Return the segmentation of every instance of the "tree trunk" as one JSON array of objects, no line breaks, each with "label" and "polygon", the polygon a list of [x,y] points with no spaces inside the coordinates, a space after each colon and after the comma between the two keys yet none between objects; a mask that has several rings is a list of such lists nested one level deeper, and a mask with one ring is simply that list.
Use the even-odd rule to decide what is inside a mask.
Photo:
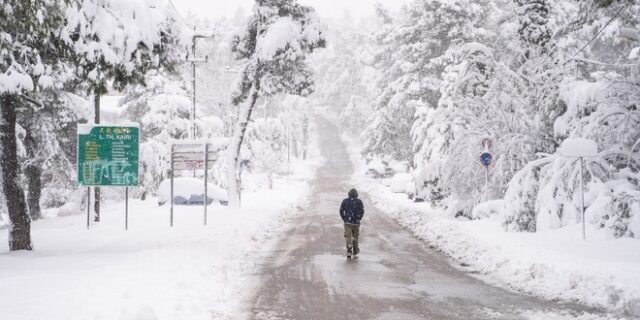
[{"label": "tree trunk", "polygon": [[11,251],[24,250],[31,250],[32,246],[30,232],[30,219],[28,215],[26,201],[25,203],[24,191],[19,184],[19,166],[17,154],[16,127],[17,115],[16,110],[18,99],[16,95],[8,94],[0,95],[0,112],[1,116],[0,121],[0,164],[3,178],[2,182],[11,224],[9,234],[9,247]]},{"label": "tree trunk", "polygon": [[303,144],[302,149],[303,147],[303,152],[302,159],[305,160],[307,159],[307,155],[309,144],[309,121],[308,117],[305,116],[303,124]]},{"label": "tree trunk", "polygon": [[25,168],[25,174],[27,178],[28,188],[27,198],[27,202],[29,210],[30,218],[33,220],[37,220],[42,219],[41,206],[40,208],[41,190],[42,186],[41,183],[41,179],[42,169],[37,165],[33,164],[29,165]]},{"label": "tree trunk", "polygon": [[250,95],[250,99],[249,103],[245,104],[239,114],[238,122],[234,131],[234,134],[231,140],[228,151],[227,159],[228,197],[228,205],[231,207],[236,208],[240,207],[240,188],[241,184],[240,177],[240,167],[241,163],[240,154],[245,135],[251,115],[259,95],[260,81],[257,76],[254,82],[253,91]]},{"label": "tree trunk", "polygon": [[32,128],[25,127],[27,131],[24,143],[28,159],[24,171],[27,181],[28,190],[27,197],[27,203],[31,220],[38,220],[42,218],[40,203],[42,185],[41,180],[42,171],[39,164],[35,160],[37,153],[37,143],[32,134]]},{"label": "tree trunk", "polygon": [[[100,188],[95,186],[94,190],[95,194],[94,199],[94,221],[96,222],[100,222],[100,198],[101,200],[100,193]],[[99,93],[95,93],[94,98],[94,106],[95,120],[95,124],[99,124],[100,122],[100,102],[101,94]]]}]

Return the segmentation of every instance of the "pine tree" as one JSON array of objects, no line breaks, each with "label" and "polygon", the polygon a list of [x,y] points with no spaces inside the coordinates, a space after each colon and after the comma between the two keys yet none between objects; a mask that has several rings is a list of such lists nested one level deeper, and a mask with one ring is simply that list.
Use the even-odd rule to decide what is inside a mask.
[{"label": "pine tree", "polygon": [[[73,84],[77,89],[81,89],[93,96],[94,112],[94,123],[100,123],[100,100],[102,95],[108,92],[108,83],[116,90],[123,90],[129,85],[144,84],[145,74],[161,65],[168,66],[175,64],[175,55],[168,54],[179,45],[172,32],[175,27],[175,19],[164,15],[162,7],[158,7],[153,1],[143,0],[135,6],[122,6],[102,0],[85,0],[67,15],[69,20],[67,26],[74,34],[74,64],[77,76]],[[100,221],[100,188],[95,186],[94,209],[94,221]],[[152,30],[142,23],[148,23],[149,19],[154,25]]]},{"label": "pine tree", "polygon": [[548,45],[551,38],[551,31],[549,25],[550,3],[546,0],[513,0],[517,5],[517,12],[519,24],[518,33],[522,41],[529,46],[536,46],[541,48],[545,48]]},{"label": "pine tree", "polygon": [[[79,105],[83,100],[77,101],[72,94],[63,91],[59,88],[52,88],[32,94],[41,104],[24,108],[18,117],[18,122],[24,134],[20,138],[25,154],[19,158],[23,170],[28,191],[27,196],[27,202],[31,219],[36,220],[42,218],[40,206],[43,188],[53,181],[59,189],[74,184],[72,173],[75,169],[73,164],[76,156],[75,133],[77,129],[77,123],[82,113],[78,111],[85,105]],[[60,77],[56,76],[56,80],[65,81]],[[62,203],[66,199],[60,199]]]},{"label": "pine tree", "polygon": [[[142,198],[146,198],[147,194],[155,194],[162,180],[168,176],[170,170],[169,166],[170,158],[170,144],[172,140],[188,139],[192,130],[192,122],[191,118],[192,104],[188,91],[185,87],[185,83],[179,74],[160,68],[162,69],[149,72],[146,77],[145,84],[132,86],[127,89],[122,105],[129,120],[139,123],[141,127],[141,143],[140,147],[141,159],[141,180]],[[205,137],[208,130],[214,130],[205,126],[202,120],[196,120],[196,126],[200,136]]]},{"label": "pine tree", "polygon": [[60,35],[65,21],[66,1],[48,1],[36,0],[34,1],[5,1],[0,8],[0,110],[1,116],[0,121],[0,165],[3,177],[2,181],[11,223],[9,235],[9,250],[31,250],[30,220],[22,186],[19,183],[20,168],[17,151],[16,126],[20,109],[36,102],[29,95],[41,87],[48,87],[51,83],[51,76],[58,60],[48,61],[42,58],[50,52],[57,52],[61,56],[68,52],[71,48],[55,35]]},{"label": "pine tree", "polygon": [[251,115],[259,97],[267,97],[283,93],[305,96],[310,94],[315,90],[312,72],[306,62],[306,55],[326,44],[316,16],[312,8],[299,5],[295,0],[256,0],[256,6],[245,34],[235,39],[233,49],[240,59],[248,59],[237,93],[233,99],[233,104],[240,107],[239,118],[228,151],[228,177],[229,205],[239,207],[240,152]]},{"label": "pine tree", "polygon": [[451,63],[446,56],[448,50],[456,48],[466,42],[477,41],[485,37],[486,32],[483,25],[486,21],[488,2],[423,0],[413,2],[403,23],[378,37],[383,45],[376,58],[376,66],[383,71],[378,83],[382,93],[378,96],[374,119],[365,133],[366,138],[365,151],[369,154],[388,154],[396,159],[409,161],[416,169],[417,186],[426,188],[431,200],[440,200],[448,194],[443,185],[440,168],[448,154],[448,146],[453,133],[450,120],[445,119],[438,115],[443,110],[438,110],[442,94],[443,76],[447,67]]},{"label": "pine tree", "polygon": [[421,0],[412,2],[407,20],[400,25],[378,36],[382,46],[376,57],[376,66],[383,71],[378,83],[382,93],[377,98],[375,117],[365,134],[367,138],[365,145],[365,152],[371,154],[391,154],[394,158],[418,164],[423,160],[413,158],[414,150],[420,150],[423,146],[412,143],[412,129],[417,108],[424,106],[436,108],[441,96],[440,85],[446,64],[442,57],[451,45],[480,38],[484,32],[482,26],[486,14],[487,2],[483,1],[471,3],[464,1]]}]

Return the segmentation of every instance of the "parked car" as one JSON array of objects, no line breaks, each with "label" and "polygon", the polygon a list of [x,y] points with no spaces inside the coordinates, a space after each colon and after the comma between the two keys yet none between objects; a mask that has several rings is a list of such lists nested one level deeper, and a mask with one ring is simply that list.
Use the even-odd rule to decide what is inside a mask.
[{"label": "parked car", "polygon": [[413,187],[412,179],[412,175],[408,173],[399,173],[394,175],[391,179],[390,188],[392,192],[397,193],[405,193],[409,194],[412,191]]},{"label": "parked car", "polygon": [[[174,180],[174,192],[173,203],[176,205],[202,205],[205,203],[204,186],[204,181],[198,178],[186,177],[176,177]],[[214,184],[208,183],[207,190],[207,196],[206,203],[211,204],[215,202],[226,206],[228,203],[227,191]],[[158,204],[161,206],[168,202],[171,197],[171,179],[166,179],[160,183],[158,191]]]}]

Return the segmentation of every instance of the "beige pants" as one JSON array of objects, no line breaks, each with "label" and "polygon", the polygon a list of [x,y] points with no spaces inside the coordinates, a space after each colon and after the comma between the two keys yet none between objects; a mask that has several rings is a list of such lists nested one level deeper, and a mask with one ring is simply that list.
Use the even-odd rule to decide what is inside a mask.
[{"label": "beige pants", "polygon": [[345,236],[347,250],[353,252],[351,253],[358,254],[359,252],[358,242],[359,232],[359,225],[351,224],[344,224],[344,238]]}]

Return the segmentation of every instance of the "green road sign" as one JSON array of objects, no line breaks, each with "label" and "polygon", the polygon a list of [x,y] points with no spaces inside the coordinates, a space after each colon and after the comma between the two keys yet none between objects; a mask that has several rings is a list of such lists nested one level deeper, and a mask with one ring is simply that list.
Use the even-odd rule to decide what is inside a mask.
[{"label": "green road sign", "polygon": [[121,186],[126,187],[137,186],[139,182],[138,170],[139,148],[139,127],[117,126],[79,125],[78,130],[78,154],[77,165],[78,183],[83,186]]}]

